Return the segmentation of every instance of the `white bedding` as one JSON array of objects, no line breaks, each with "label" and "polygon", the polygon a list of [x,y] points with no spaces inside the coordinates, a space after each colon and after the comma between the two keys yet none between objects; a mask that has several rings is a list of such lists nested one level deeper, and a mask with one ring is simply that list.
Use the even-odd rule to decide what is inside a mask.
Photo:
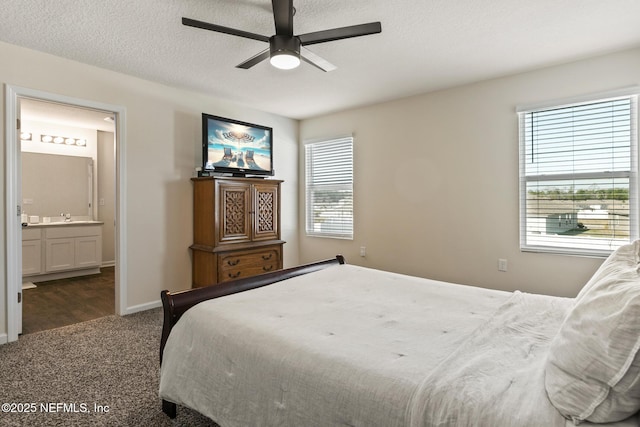
[{"label": "white bedding", "polygon": [[[567,422],[547,399],[544,386],[545,351],[572,305],[572,299],[505,292],[439,282],[343,264],[262,288],[200,303],[185,313],[172,331],[165,348],[161,370],[160,397],[194,409],[225,426],[556,426],[565,426]],[[638,425],[635,419],[617,425]]]}]

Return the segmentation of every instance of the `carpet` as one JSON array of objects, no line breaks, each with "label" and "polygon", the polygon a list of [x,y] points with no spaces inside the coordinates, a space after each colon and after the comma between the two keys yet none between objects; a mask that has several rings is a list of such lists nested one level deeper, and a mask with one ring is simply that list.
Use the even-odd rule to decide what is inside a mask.
[{"label": "carpet", "polygon": [[161,308],[121,317],[114,315],[51,330],[21,336],[18,341],[0,346],[0,426],[162,426],[216,427],[215,423],[194,411],[178,406],[178,417],[171,421],[161,410],[161,402],[158,396],[159,378],[159,364],[158,357],[162,320]]}]

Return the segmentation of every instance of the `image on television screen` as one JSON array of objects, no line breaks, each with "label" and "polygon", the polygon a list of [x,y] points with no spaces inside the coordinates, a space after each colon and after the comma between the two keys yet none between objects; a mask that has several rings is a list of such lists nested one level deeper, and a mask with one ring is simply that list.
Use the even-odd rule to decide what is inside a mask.
[{"label": "image on television screen", "polygon": [[208,117],[207,122],[207,162],[204,169],[226,168],[244,170],[249,173],[253,171],[260,172],[270,172],[272,168],[272,146],[271,129],[235,123]]}]

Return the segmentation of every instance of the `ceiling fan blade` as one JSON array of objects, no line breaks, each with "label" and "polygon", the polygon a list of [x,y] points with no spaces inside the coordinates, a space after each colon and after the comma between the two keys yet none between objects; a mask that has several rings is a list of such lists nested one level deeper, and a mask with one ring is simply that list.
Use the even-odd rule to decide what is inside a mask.
[{"label": "ceiling fan blade", "polygon": [[300,39],[302,45],[309,45],[343,39],[379,33],[381,32],[381,22],[371,22],[373,23],[361,24],[352,26],[337,28],[304,34],[296,36]]},{"label": "ceiling fan blade", "polygon": [[237,68],[248,69],[252,67],[262,61],[269,58],[270,56],[270,49],[267,49],[263,51],[252,57],[240,64],[235,67]]},{"label": "ceiling fan blade", "polygon": [[337,69],[337,67],[326,60],[307,49],[301,46],[300,56],[304,61],[318,68],[323,71],[328,72]]},{"label": "ceiling fan blade", "polygon": [[182,24],[188,26],[223,33],[237,36],[261,41],[269,42],[269,37],[236,29],[231,28],[218,25],[183,17],[182,20]]},{"label": "ceiling fan blade", "polygon": [[293,0],[272,0],[272,4],[275,24],[276,31],[276,35],[282,35],[293,36]]}]

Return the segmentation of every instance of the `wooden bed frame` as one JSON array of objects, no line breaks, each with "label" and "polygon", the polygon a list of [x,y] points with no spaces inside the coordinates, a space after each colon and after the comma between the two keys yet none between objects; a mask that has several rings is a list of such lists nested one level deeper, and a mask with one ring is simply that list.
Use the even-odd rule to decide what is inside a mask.
[{"label": "wooden bed frame", "polygon": [[[170,333],[173,327],[187,310],[200,302],[257,288],[316,271],[338,264],[346,264],[343,255],[337,255],[335,258],[263,274],[247,278],[230,281],[214,285],[175,292],[165,290],[161,292],[161,298],[164,314],[163,326],[160,347],[160,362],[162,362],[163,351]],[[162,399],[162,411],[171,418],[176,418],[176,404]]]}]

